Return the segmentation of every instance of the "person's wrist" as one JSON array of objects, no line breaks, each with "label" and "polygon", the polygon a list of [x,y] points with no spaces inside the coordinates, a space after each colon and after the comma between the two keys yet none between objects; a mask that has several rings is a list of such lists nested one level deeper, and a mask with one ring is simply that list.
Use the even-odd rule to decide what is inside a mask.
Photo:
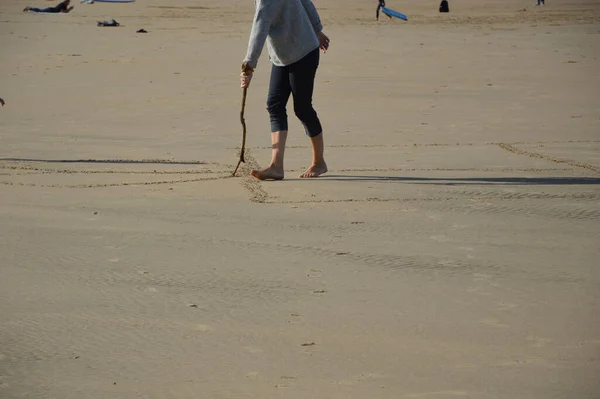
[{"label": "person's wrist", "polygon": [[249,66],[247,61],[244,61],[242,64],[242,72],[247,73],[245,74],[250,74],[254,72],[254,67],[253,69],[250,65]]}]

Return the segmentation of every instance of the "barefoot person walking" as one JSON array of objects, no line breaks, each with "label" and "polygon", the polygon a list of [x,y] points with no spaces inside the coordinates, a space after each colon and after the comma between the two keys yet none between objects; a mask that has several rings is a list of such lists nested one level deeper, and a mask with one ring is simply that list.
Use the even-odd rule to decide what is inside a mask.
[{"label": "barefoot person walking", "polygon": [[302,123],[312,146],[312,163],[300,177],[305,178],[317,177],[328,171],[324,156],[323,130],[317,114],[312,105],[312,98],[316,73],[319,63],[319,48],[325,53],[329,46],[329,39],[322,31],[323,27],[316,9],[311,0],[255,0],[256,9],[246,57],[242,66],[241,87],[245,88],[249,86],[263,48],[266,41],[272,66],[267,104],[271,126],[272,156],[270,165],[262,170],[253,170],[250,174],[261,180],[280,180],[284,178],[284,155],[288,129],[286,106],[291,93],[294,101],[294,112]]}]

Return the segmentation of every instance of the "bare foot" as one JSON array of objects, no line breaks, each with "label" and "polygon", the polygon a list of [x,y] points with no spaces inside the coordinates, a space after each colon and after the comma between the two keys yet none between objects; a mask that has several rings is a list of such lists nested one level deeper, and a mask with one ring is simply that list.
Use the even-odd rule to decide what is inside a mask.
[{"label": "bare foot", "polygon": [[282,180],[284,177],[284,170],[272,165],[262,170],[252,170],[251,175],[260,180]]},{"label": "bare foot", "polygon": [[324,163],[315,164],[311,165],[304,173],[299,176],[301,178],[315,178],[320,176],[328,171],[326,163],[322,162]]}]

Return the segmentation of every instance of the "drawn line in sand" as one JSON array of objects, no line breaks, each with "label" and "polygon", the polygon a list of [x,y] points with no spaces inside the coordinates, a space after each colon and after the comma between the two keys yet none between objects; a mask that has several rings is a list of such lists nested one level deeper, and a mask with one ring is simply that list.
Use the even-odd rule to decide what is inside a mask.
[{"label": "drawn line in sand", "polygon": [[14,173],[0,173],[0,175],[15,176],[37,175],[48,174],[121,174],[128,175],[126,174],[135,175],[195,175],[208,174],[206,175],[224,173],[224,170],[217,171],[209,169],[203,170],[164,171],[126,171],[113,170],[85,171],[68,170],[38,169],[6,168],[4,169],[21,170],[25,171]]},{"label": "drawn line in sand", "polygon": [[[156,175],[169,175],[206,174],[214,174],[223,173],[229,166],[214,162],[190,161],[162,160],[62,160],[19,160],[14,158],[6,159],[0,159],[0,169],[29,172],[31,173],[16,173],[13,175],[32,174],[123,174]],[[222,166],[225,170],[201,169],[192,169],[169,171],[164,171],[154,170],[150,171],[128,170],[115,170],[111,169],[105,170],[85,170],[63,169],[41,168],[29,165],[28,164],[34,162],[42,163],[46,162],[51,163],[98,163],[105,164],[109,163],[120,164],[154,164],[177,165],[207,165]],[[2,164],[7,161],[12,162],[25,163],[16,165],[12,164]],[[0,175],[11,175],[11,173],[0,173]]]},{"label": "drawn line in sand", "polygon": [[[216,162],[192,161],[187,160],[147,159],[138,160],[128,159],[96,159],[58,160],[3,158],[0,161],[0,169],[12,171],[22,171],[14,173],[0,173],[4,176],[21,176],[45,174],[96,174],[151,175],[221,175],[216,177],[204,177],[187,179],[140,182],[103,183],[91,184],[43,184],[0,181],[0,184],[8,186],[57,188],[96,188],[153,185],[176,184],[225,179],[229,178],[225,170],[202,169],[198,170],[164,171],[100,170],[84,170],[62,169],[40,168],[30,165],[30,163],[71,163],[112,164],[169,165],[205,165],[224,166]],[[20,164],[6,164],[6,162]]]},{"label": "drawn line in sand", "polygon": [[498,143],[497,145],[501,148],[507,151],[515,154],[522,155],[532,158],[536,158],[546,160],[555,163],[562,164],[566,164],[574,167],[583,168],[592,171],[596,173],[600,173],[600,167],[581,162],[574,160],[563,158],[557,158],[541,154],[536,152],[520,149],[511,144],[505,143]]},{"label": "drawn line in sand", "polygon": [[[356,168],[334,169],[329,172],[546,172],[569,171],[571,168],[397,168],[391,167],[389,168]],[[301,171],[304,169],[298,169],[295,171]]]},{"label": "drawn line in sand", "polygon": [[229,175],[224,175],[220,177],[213,177],[189,179],[148,182],[129,182],[117,183],[95,184],[60,185],[60,184],[49,185],[30,183],[24,183],[0,181],[0,184],[4,185],[13,186],[34,187],[57,188],[99,188],[112,187],[135,186],[156,185],[175,184],[195,182],[227,179],[232,177]]},{"label": "drawn line in sand", "polygon": [[144,159],[140,160],[128,159],[71,159],[73,160],[65,159],[45,159],[23,158],[0,158],[0,162],[6,162],[51,163],[81,163],[104,164],[156,164],[179,165],[219,165],[219,163],[211,162],[182,160],[164,159]]},{"label": "drawn line in sand", "polygon": [[[474,146],[495,146],[504,143],[494,142],[477,143],[469,142],[467,143],[424,143],[402,144],[331,144],[326,147],[331,148],[406,148],[429,147],[451,147]],[[542,144],[546,145],[551,144],[585,144],[600,143],[600,140],[572,140],[568,141],[548,141],[526,142],[512,142],[508,145],[527,145]],[[295,146],[288,146],[285,148],[294,148],[298,149],[305,148],[310,148],[310,146],[302,145],[297,145]],[[256,149],[272,149],[268,147],[253,147]],[[239,147],[229,148],[230,149],[239,150]]]},{"label": "drawn line in sand", "polygon": [[249,174],[252,169],[260,169],[259,165],[252,155],[250,150],[246,148],[245,155],[245,163],[241,164],[240,169],[244,176],[241,182],[242,186],[250,193],[250,202],[260,203],[264,203],[268,202],[268,193],[263,189],[260,181]]}]

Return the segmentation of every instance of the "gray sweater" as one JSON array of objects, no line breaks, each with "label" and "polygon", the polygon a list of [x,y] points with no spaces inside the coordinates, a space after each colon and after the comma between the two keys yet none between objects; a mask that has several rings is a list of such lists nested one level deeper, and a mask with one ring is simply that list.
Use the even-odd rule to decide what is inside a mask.
[{"label": "gray sweater", "polygon": [[316,33],[320,32],[323,28],[317,11],[311,0],[255,0],[256,9],[246,57],[244,61],[252,68],[256,68],[260,56],[266,40],[271,62],[277,66],[286,66],[298,61],[312,51],[319,47],[319,41]]}]

